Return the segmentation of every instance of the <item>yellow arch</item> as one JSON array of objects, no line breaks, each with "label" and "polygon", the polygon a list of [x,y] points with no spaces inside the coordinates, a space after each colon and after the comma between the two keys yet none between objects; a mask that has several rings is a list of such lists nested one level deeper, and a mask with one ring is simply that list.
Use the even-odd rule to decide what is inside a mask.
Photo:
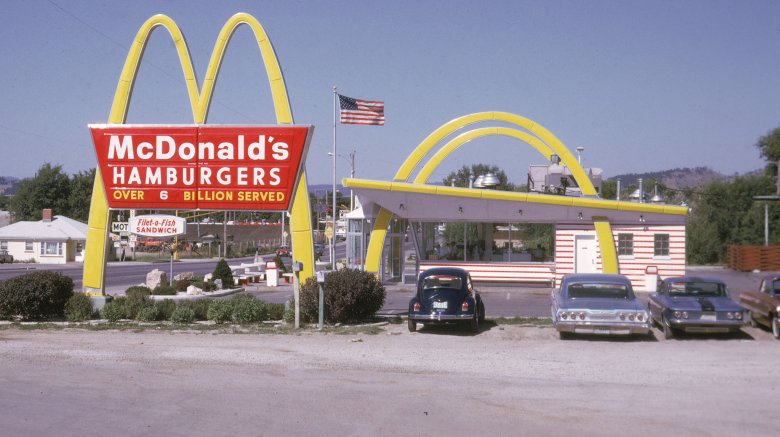
[{"label": "yellow arch", "polygon": [[[545,128],[532,120],[514,114],[503,112],[482,112],[459,117],[441,126],[424,139],[402,164],[395,176],[394,181],[408,181],[413,171],[430,151],[447,136],[468,125],[488,121],[498,121],[517,125],[533,133],[556,154],[561,158],[562,163],[570,168],[573,176],[582,190],[583,195],[590,196],[598,195],[588,176],[575,157],[561,141]],[[366,256],[366,271],[378,273],[387,227],[392,216],[390,212],[382,208],[375,219]],[[601,251],[603,272],[608,273],[618,273],[617,256],[609,223],[604,220],[595,220],[595,227]],[[424,167],[417,179],[428,177],[423,172],[430,174],[441,161],[458,147],[453,147],[434,156],[428,166]]]},{"label": "yellow arch", "polygon": [[[224,25],[215,44],[201,92],[198,92],[197,81],[184,37],[175,22],[165,15],[156,15],[147,20],[138,31],[126,59],[115,94],[108,122],[112,124],[120,124],[125,122],[128,107],[137,72],[150,34],[156,27],[164,27],[172,38],[181,64],[195,124],[205,123],[216,80],[226,48],[235,30],[242,24],[247,24],[252,30],[259,47],[269,81],[278,124],[292,124],[293,120],[283,76],[273,48],[263,28],[255,18],[245,13],[239,13],[232,16]],[[94,295],[104,295],[105,247],[109,212],[101,175],[97,169],[92,193],[83,281],[84,291]],[[292,201],[292,219],[291,224],[293,248],[297,260],[303,262],[304,270],[300,273],[303,279],[314,276],[314,263],[307,183],[304,170]]]},{"label": "yellow arch", "polygon": [[519,130],[501,127],[475,129],[462,134],[454,138],[437,151],[423,167],[414,179],[414,183],[426,183],[430,176],[449,155],[466,143],[473,140],[484,136],[499,135],[506,136],[518,139],[527,143],[533,147],[548,159],[554,154],[551,148],[536,137]]}]

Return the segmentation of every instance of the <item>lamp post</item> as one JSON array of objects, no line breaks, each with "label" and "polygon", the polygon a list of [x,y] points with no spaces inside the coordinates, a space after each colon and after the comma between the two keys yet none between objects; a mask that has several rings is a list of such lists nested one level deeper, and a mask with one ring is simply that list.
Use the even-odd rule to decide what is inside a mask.
[{"label": "lamp post", "polygon": [[764,216],[765,220],[764,231],[764,246],[769,246],[769,219],[768,208],[769,202],[772,202],[780,200],[780,195],[767,195],[765,196],[753,196],[754,201],[764,201]]}]

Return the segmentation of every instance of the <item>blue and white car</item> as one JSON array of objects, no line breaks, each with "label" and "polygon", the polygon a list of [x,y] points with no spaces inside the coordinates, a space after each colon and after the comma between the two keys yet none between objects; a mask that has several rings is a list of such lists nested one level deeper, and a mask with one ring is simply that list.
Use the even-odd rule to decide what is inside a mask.
[{"label": "blue and white car", "polygon": [[629,335],[633,334],[646,335],[651,331],[648,313],[643,303],[636,298],[630,280],[623,275],[609,274],[574,274],[564,276],[561,280],[560,288],[554,289],[551,295],[551,307],[553,324],[562,339],[568,338],[572,334],[608,334]]},{"label": "blue and white car", "polygon": [[678,332],[726,333],[739,331],[743,325],[743,308],[729,297],[726,285],[720,279],[684,276],[666,278],[659,286],[658,291],[650,296],[648,303],[648,308],[653,322],[661,327],[666,339],[671,339]]}]

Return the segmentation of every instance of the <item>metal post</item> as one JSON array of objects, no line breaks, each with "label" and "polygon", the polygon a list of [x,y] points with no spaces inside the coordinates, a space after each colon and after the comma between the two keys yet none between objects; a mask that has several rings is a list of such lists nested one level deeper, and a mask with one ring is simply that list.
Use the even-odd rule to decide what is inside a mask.
[{"label": "metal post", "polygon": [[767,246],[769,245],[769,220],[768,207],[769,203],[765,201],[764,206],[765,218],[764,235],[765,233],[764,245]]},{"label": "metal post", "polygon": [[319,318],[318,322],[320,331],[322,330],[324,325],[324,294],[323,283],[319,281]]},{"label": "metal post", "polygon": [[336,217],[336,175],[337,167],[336,163],[337,145],[337,137],[336,133],[337,119],[337,108],[338,100],[337,89],[334,85],[333,89],[334,99],[333,126],[332,167],[333,172],[332,177],[332,215],[331,219],[332,223],[333,235],[331,247],[331,260],[332,268],[335,269],[335,265]]}]

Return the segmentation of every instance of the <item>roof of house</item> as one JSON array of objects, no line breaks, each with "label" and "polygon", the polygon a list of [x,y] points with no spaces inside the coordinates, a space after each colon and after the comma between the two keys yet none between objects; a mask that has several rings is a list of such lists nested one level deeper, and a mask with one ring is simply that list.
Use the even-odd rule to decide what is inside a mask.
[{"label": "roof of house", "polygon": [[86,240],[88,229],[87,224],[57,214],[51,221],[22,221],[0,228],[0,239],[9,240],[60,241],[69,240]]}]

